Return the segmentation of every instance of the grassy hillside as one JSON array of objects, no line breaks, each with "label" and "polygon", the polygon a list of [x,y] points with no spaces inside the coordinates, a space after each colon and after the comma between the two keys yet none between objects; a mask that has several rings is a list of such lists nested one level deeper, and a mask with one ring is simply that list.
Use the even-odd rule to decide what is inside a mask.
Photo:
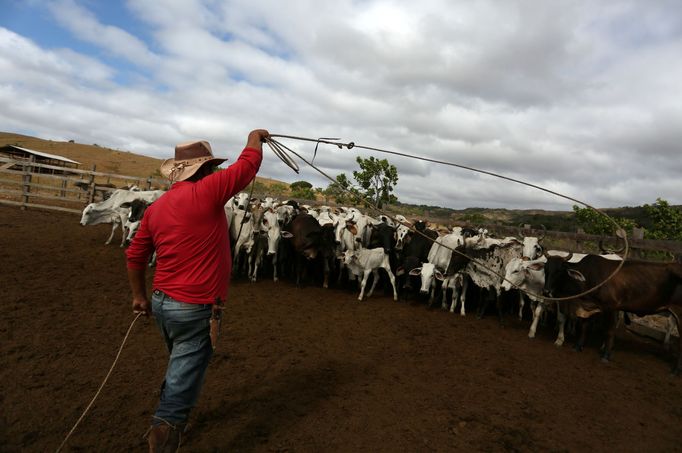
[{"label": "grassy hillside", "polygon": [[[0,132],[0,146],[7,145],[14,145],[34,150],[62,156],[80,162],[79,168],[83,170],[91,170],[94,164],[97,171],[145,178],[149,177],[163,179],[158,169],[164,160],[137,154],[127,151],[115,150],[95,145],[88,145],[71,142],[65,142],[48,140],[7,132]],[[257,177],[257,182],[266,188],[274,184],[284,185],[287,190],[289,184],[267,178]],[[169,157],[173,151],[169,150]]]},{"label": "grassy hillside", "polygon": [[0,132],[0,146],[8,144],[62,156],[80,162],[79,169],[90,170],[95,164],[97,171],[143,177],[150,177],[162,178],[158,170],[162,160],[150,157],[138,155],[130,152],[115,150],[95,145],[87,145],[70,142],[64,142],[41,139],[12,133]]},{"label": "grassy hillside", "polygon": [[[6,132],[0,132],[0,146],[10,144],[66,157],[81,162],[80,169],[90,170],[95,164],[98,171],[141,177],[161,178],[159,169],[162,159],[144,156],[127,151],[115,150],[99,146],[48,140]],[[403,214],[409,218],[419,217],[437,220],[440,223],[495,224],[517,226],[521,224],[529,224],[536,227],[542,224],[549,230],[573,232],[578,228],[573,211],[518,210],[475,208],[457,210],[436,206],[397,203],[386,208],[390,211]],[[270,195],[285,198],[290,196],[289,183],[258,176],[253,194],[259,196]],[[603,210],[609,215],[633,219],[638,224],[648,227],[651,221],[642,207],[623,207]],[[318,201],[323,202],[323,197],[319,196]]]}]

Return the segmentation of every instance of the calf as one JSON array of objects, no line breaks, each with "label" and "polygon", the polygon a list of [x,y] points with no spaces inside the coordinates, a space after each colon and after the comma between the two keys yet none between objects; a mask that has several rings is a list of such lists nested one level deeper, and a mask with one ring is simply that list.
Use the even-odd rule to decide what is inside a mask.
[{"label": "calf", "polygon": [[387,273],[393,289],[394,301],[397,301],[397,294],[395,282],[395,278],[390,268],[388,255],[385,254],[383,248],[373,248],[375,249],[347,250],[344,255],[344,263],[348,266],[351,271],[357,275],[363,274],[360,293],[357,300],[362,301],[369,274],[373,273],[373,279],[372,286],[367,297],[371,296],[379,279],[378,269],[383,268]]},{"label": "calf", "polygon": [[150,205],[151,203],[141,199],[136,199],[131,202],[126,202],[119,205],[123,208],[128,208],[129,211],[127,220],[123,229],[128,231],[125,241],[128,243],[132,240],[139,226],[146,210]]}]

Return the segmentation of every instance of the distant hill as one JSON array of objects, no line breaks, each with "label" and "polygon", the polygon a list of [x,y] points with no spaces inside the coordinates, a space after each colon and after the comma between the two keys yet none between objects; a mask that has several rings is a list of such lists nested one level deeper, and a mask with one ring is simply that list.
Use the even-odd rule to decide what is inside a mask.
[{"label": "distant hill", "polygon": [[[94,144],[90,145],[68,142],[48,140],[7,132],[0,132],[0,146],[10,144],[48,153],[60,155],[81,162],[80,169],[89,170],[95,165],[98,171],[141,177],[145,178],[150,177],[162,179],[159,170],[162,159],[144,156],[132,152],[111,149]],[[516,226],[523,224],[529,224],[536,228],[543,224],[548,230],[574,232],[578,228],[573,211],[518,210],[479,208],[475,207],[458,210],[435,206],[397,203],[386,208],[391,212],[400,213],[409,218],[419,217],[435,220],[442,224],[467,223],[474,225],[493,224]],[[270,195],[282,198],[290,196],[289,183],[272,179],[257,177],[254,195]],[[649,227],[651,223],[642,206],[603,209],[609,216],[630,218],[643,227]],[[319,196],[317,202],[324,202],[324,197]]]},{"label": "distant hill", "polygon": [[[67,141],[67,142],[48,140],[7,132],[0,132],[0,146],[7,145],[14,145],[34,150],[62,156],[80,162],[79,168],[83,170],[90,170],[96,164],[96,171],[133,176],[145,178],[149,177],[163,179],[159,171],[160,165],[164,160],[137,154],[129,151],[116,150],[100,146],[96,144],[88,145]],[[265,187],[275,184],[284,185],[288,190],[288,184],[267,178],[257,177],[257,182]]]}]

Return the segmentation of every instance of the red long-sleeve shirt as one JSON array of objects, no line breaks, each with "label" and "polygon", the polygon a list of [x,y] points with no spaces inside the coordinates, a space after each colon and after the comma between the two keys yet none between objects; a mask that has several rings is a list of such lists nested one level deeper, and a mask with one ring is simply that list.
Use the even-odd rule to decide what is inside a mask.
[{"label": "red long-sleeve shirt", "polygon": [[218,296],[223,301],[227,296],[231,266],[231,257],[228,226],[223,207],[228,199],[246,187],[256,174],[262,161],[262,152],[252,148],[245,148],[236,162],[227,168],[207,176],[196,182],[181,181],[176,183],[147,209],[132,243],[126,251],[127,267],[133,269],[145,269],[150,255],[156,249],[157,260],[153,286],[176,300],[188,303],[212,304]]}]

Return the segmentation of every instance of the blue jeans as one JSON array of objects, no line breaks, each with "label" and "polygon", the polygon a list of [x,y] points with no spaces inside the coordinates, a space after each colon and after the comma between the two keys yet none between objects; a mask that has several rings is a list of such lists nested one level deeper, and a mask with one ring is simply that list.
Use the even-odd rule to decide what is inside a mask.
[{"label": "blue jeans", "polygon": [[191,409],[195,406],[205,377],[205,372],[212,354],[209,322],[213,306],[209,304],[192,304],[179,302],[158,290],[154,290],[152,296],[152,312],[170,354],[167,371],[161,388],[160,401],[154,416],[153,424],[159,424],[165,421],[173,425],[182,425],[186,423]]}]

